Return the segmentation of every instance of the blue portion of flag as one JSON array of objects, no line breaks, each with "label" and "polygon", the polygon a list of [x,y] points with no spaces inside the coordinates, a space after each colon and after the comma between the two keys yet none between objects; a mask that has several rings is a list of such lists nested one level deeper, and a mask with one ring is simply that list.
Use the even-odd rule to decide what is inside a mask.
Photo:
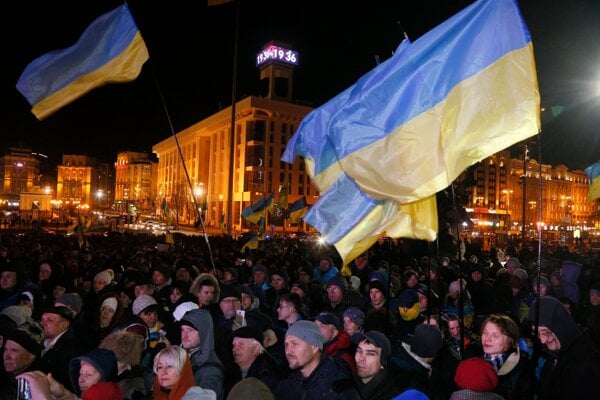
[{"label": "blue portion of flag", "polygon": [[247,207],[242,210],[242,217],[252,222],[257,223],[261,217],[264,217],[265,210],[269,208],[273,204],[274,198],[274,192],[270,192],[272,193],[266,198],[263,196],[255,203]]}]

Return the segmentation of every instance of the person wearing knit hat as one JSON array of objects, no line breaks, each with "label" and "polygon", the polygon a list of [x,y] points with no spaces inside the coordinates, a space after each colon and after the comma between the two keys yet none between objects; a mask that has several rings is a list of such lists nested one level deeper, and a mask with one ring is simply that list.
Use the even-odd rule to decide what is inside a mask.
[{"label": "person wearing knit hat", "polygon": [[107,271],[105,270],[98,273],[94,276],[93,283],[94,293],[98,293],[112,282],[111,274]]},{"label": "person wearing knit hat", "polygon": [[[287,272],[284,267],[279,267],[272,272],[270,278],[270,283],[271,287],[265,290],[264,292],[266,299],[266,305],[275,310],[279,302],[280,298],[283,294],[289,293],[288,282],[289,284],[289,277]],[[275,313],[271,313],[272,318]]]},{"label": "person wearing knit hat", "polygon": [[74,314],[76,317],[80,313],[82,309],[83,303],[81,296],[77,293],[73,292],[74,293],[66,293],[56,298],[55,303],[56,306],[64,306],[69,308]]},{"label": "person wearing knit hat", "polygon": [[185,302],[178,305],[172,313],[175,321],[176,322],[180,321],[187,312],[199,308],[198,304],[194,302],[188,301],[190,302]]},{"label": "person wearing knit hat", "polygon": [[253,377],[249,377],[241,380],[234,385],[225,400],[245,400],[249,399],[258,400],[275,400],[273,393],[265,383],[259,379]]},{"label": "person wearing knit hat", "polygon": [[432,362],[438,353],[443,346],[442,334],[437,325],[420,324],[415,327],[413,334],[408,336],[402,340],[401,345],[396,347],[388,362],[398,368],[400,374],[409,374],[415,379],[419,381],[423,380],[427,381],[430,377]]},{"label": "person wearing knit hat", "polygon": [[505,398],[493,392],[498,383],[498,377],[494,368],[489,362],[479,357],[472,357],[461,361],[455,371],[454,380],[456,384],[460,389],[452,393],[450,400],[467,400],[471,399],[494,400],[501,400]]},{"label": "person wearing knit hat", "polygon": [[358,333],[352,336],[352,340],[356,345],[355,359],[357,367],[354,377],[354,383],[360,394],[362,399],[389,399],[405,390],[405,383],[387,368],[389,359],[391,352],[391,345],[387,337],[382,333],[378,331],[370,331],[366,333]]},{"label": "person wearing knit hat", "polygon": [[16,394],[16,382],[13,378],[17,375],[24,372],[39,369],[39,360],[43,346],[42,347],[41,327],[38,326],[36,333],[31,330],[19,329],[14,330],[6,335],[4,339],[3,357],[4,373],[11,378],[10,381],[3,384],[3,391]]},{"label": "person wearing knit hat", "polygon": [[543,368],[539,380],[539,399],[571,399],[589,398],[590,393],[600,393],[600,353],[594,344],[588,330],[582,330],[573,317],[559,300],[550,296],[540,297],[540,299],[532,304],[529,310],[527,319],[533,323],[538,322],[537,336],[542,346],[553,354],[552,364],[553,368]]},{"label": "person wearing knit hat", "polygon": [[18,327],[22,325],[32,317],[32,308],[22,305],[13,305],[7,307],[0,311],[0,315],[6,316],[12,320],[15,324]]},{"label": "person wearing knit hat", "polygon": [[166,304],[168,300],[170,292],[172,280],[171,278],[172,272],[172,268],[165,264],[160,264],[154,268],[152,272],[152,280],[155,287],[155,295],[158,301],[162,304]]},{"label": "person wearing knit hat", "polygon": [[348,382],[352,377],[348,368],[343,367],[331,357],[324,356],[322,352],[323,338],[321,331],[315,322],[301,320],[293,324],[286,333],[285,340],[285,355],[292,372],[289,377],[281,381],[274,391],[275,398],[279,399],[290,398],[290,393],[294,393],[294,398],[302,398],[314,400],[326,400],[338,398],[359,398],[355,388],[350,384],[342,384],[342,381]]},{"label": "person wearing knit hat", "polygon": [[324,340],[323,353],[329,355],[336,359],[346,362],[354,373],[356,366],[353,354],[353,350],[350,335],[344,330],[338,317],[334,314],[330,312],[320,312],[314,319],[320,330]]},{"label": "person wearing knit hat", "polygon": [[355,334],[363,331],[363,326],[365,322],[365,315],[363,311],[357,307],[349,307],[344,311],[343,316],[343,329],[351,336]]},{"label": "person wearing knit hat", "polygon": [[509,257],[504,266],[511,274],[517,269],[521,267],[521,264],[519,260],[515,257]]},{"label": "person wearing knit hat", "polygon": [[327,256],[322,256],[319,261],[319,265],[314,268],[312,274],[312,279],[320,282],[325,285],[327,285],[331,279],[339,275],[340,271],[334,264],[333,260]]}]

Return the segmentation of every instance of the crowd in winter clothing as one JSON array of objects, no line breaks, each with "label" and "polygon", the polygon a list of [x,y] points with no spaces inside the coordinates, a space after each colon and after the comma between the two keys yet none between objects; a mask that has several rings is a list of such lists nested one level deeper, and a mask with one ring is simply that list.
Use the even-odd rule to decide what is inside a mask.
[{"label": "crowd in winter clothing", "polygon": [[22,378],[28,382],[33,399],[165,399],[284,399],[541,399],[594,398],[600,391],[600,255],[589,251],[570,252],[566,247],[545,247],[539,257],[533,243],[500,243],[485,252],[477,243],[459,243],[450,235],[442,235],[437,247],[415,240],[382,240],[345,266],[333,248],[303,238],[272,238],[263,242],[260,249],[241,251],[245,240],[213,235],[208,243],[193,236],[175,235],[166,246],[164,236],[113,234],[89,236],[81,248],[76,238],[39,233],[1,236],[0,246],[0,344],[3,355],[0,399],[16,399]]}]

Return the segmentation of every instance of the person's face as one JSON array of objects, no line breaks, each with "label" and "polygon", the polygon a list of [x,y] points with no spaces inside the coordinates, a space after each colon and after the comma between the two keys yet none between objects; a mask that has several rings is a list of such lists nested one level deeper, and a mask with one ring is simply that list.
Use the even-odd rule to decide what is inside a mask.
[{"label": "person's face", "polygon": [[271,285],[276,291],[280,291],[284,289],[286,284],[285,280],[280,276],[278,275],[272,275],[271,278]]},{"label": "person's face", "polygon": [[86,391],[90,387],[95,384],[99,382],[101,378],[101,374],[89,363],[81,360],[78,382],[82,393]]},{"label": "person's face", "polygon": [[538,328],[538,337],[541,343],[545,345],[551,351],[559,351],[561,348],[560,342],[556,335],[552,331],[546,327],[540,325]]},{"label": "person's face", "polygon": [[109,326],[115,314],[116,310],[110,307],[106,306],[102,306],[101,308],[100,317],[100,323],[101,327],[104,327]]},{"label": "person's face", "polygon": [[241,305],[241,301],[235,297],[228,297],[222,300],[221,300],[219,304],[225,318],[225,319],[229,319],[235,317],[236,311],[240,309]]},{"label": "person's face", "polygon": [[297,294],[300,298],[304,298],[305,294],[303,290],[300,287],[296,286],[292,286],[290,290],[291,293]]},{"label": "person's face", "polygon": [[107,286],[107,283],[103,281],[95,279],[93,281],[93,288],[96,293],[100,292],[103,288]]},{"label": "person's face", "polygon": [[319,266],[322,272],[327,272],[331,267],[331,265],[329,261],[325,259],[321,259],[323,260],[320,260]]},{"label": "person's face", "polygon": [[300,271],[298,274],[298,276],[299,280],[305,283],[309,284],[311,280],[310,274],[304,271]]},{"label": "person's face", "polygon": [[[594,306],[600,305],[600,292],[592,291],[591,291],[589,296],[590,298],[590,304]],[[542,285],[541,287],[543,287]]]},{"label": "person's face", "polygon": [[246,311],[250,310],[253,300],[251,296],[245,293],[242,293],[241,298],[241,308]]},{"label": "person's face", "polygon": [[381,356],[381,348],[375,346],[365,340],[359,343],[355,353],[356,369],[357,375],[366,383],[372,379],[378,372],[384,368],[381,364],[380,358]]},{"label": "person's face", "polygon": [[49,313],[44,313],[41,319],[41,323],[43,330],[43,336],[45,339],[52,340],[61,333],[67,330],[69,326],[69,322],[65,319],[57,314]]},{"label": "person's face", "polygon": [[482,332],[481,339],[483,347],[484,352],[491,355],[497,355],[501,354],[505,352],[509,349],[510,343],[509,337],[502,333],[498,326],[492,322],[488,322],[484,327]]},{"label": "person's face", "polygon": [[158,381],[159,385],[163,388],[168,389],[172,389],[179,379],[179,375],[174,365],[165,361],[163,361],[163,357],[160,357],[157,363],[156,370],[156,374]]},{"label": "person's face", "polygon": [[437,272],[436,272],[432,270],[430,270],[429,275],[431,281],[435,281],[437,277]]},{"label": "person's face", "polygon": [[176,280],[179,281],[186,282],[190,282],[191,278],[191,276],[188,270],[184,268],[181,268],[176,271],[175,276]]},{"label": "person's face", "polygon": [[262,271],[255,271],[253,274],[253,278],[254,282],[258,285],[262,285],[266,280],[266,274]]},{"label": "person's face", "polygon": [[144,284],[142,285],[136,285],[134,289],[135,296],[136,298],[143,294],[152,295],[154,291],[152,286]]},{"label": "person's face", "polygon": [[17,284],[17,273],[13,271],[3,271],[0,275],[0,288],[6,290],[8,290],[14,288]]},{"label": "person's face", "polygon": [[156,270],[152,272],[152,279],[155,286],[161,286],[165,284],[167,280],[167,279],[160,271]]},{"label": "person's face", "polygon": [[43,263],[40,267],[38,277],[40,281],[49,279],[51,274],[51,268],[49,264],[45,263]]},{"label": "person's face", "polygon": [[320,350],[297,337],[289,334],[285,339],[285,353],[290,369],[295,370],[302,369],[308,365],[316,356]]},{"label": "person's face", "polygon": [[482,277],[482,273],[479,271],[474,271],[471,273],[471,277],[472,281],[477,282],[481,281]]},{"label": "person's face", "polygon": [[56,298],[60,297],[61,296],[66,293],[66,288],[62,286],[58,285],[55,285],[53,289],[53,297]]},{"label": "person's face", "polygon": [[255,360],[258,355],[261,347],[257,345],[255,340],[246,338],[235,337],[232,344],[233,348],[232,349],[233,356],[235,363],[241,367],[246,366],[246,368]]},{"label": "person's face", "polygon": [[455,338],[456,339],[460,339],[460,324],[458,320],[450,320],[448,323],[448,329],[451,337]]},{"label": "person's face", "polygon": [[280,320],[284,320],[288,318],[292,313],[294,307],[293,304],[290,304],[284,301],[281,301],[278,306],[276,311],[277,311],[279,321]]},{"label": "person's face", "polygon": [[418,293],[419,302],[421,311],[422,310],[426,310],[428,306],[428,299],[426,295],[420,292],[416,292]]},{"label": "person's face", "polygon": [[181,292],[178,288],[174,287],[173,287],[169,295],[169,299],[172,304],[174,304],[182,297],[182,293]]},{"label": "person's face", "polygon": [[31,365],[35,358],[35,355],[26,350],[19,344],[11,340],[7,340],[5,344],[3,356],[3,360],[5,371],[8,373],[18,374],[19,373]]},{"label": "person's face", "polygon": [[413,288],[417,286],[418,282],[418,278],[417,276],[413,274],[407,280],[406,284],[408,288]]},{"label": "person's face", "polygon": [[327,295],[330,302],[334,304],[338,304],[342,302],[343,296],[343,292],[341,288],[335,285],[332,285],[327,287]]},{"label": "person's face", "polygon": [[360,326],[356,324],[353,320],[346,316],[344,316],[343,319],[344,330],[351,336],[355,333],[360,331]]},{"label": "person's face", "polygon": [[215,288],[216,287],[212,286],[202,285],[198,294],[198,299],[201,306],[205,306],[210,304],[214,301],[215,297]]},{"label": "person's face", "polygon": [[357,269],[363,269],[368,263],[368,259],[364,257],[360,257],[355,260],[355,265]]},{"label": "person's face", "polygon": [[323,337],[324,344],[334,339],[338,334],[338,330],[332,325],[328,324],[324,324],[319,321],[315,321],[315,322],[319,328]]},{"label": "person's face", "polygon": [[181,325],[181,346],[185,349],[192,349],[200,346],[200,335],[198,331],[192,327],[188,325]]},{"label": "person's face", "polygon": [[149,328],[153,328],[156,324],[158,321],[158,315],[157,311],[152,310],[150,311],[144,311],[140,312],[139,316]]},{"label": "person's face", "polygon": [[369,294],[371,302],[374,306],[379,306],[383,304],[385,299],[383,293],[379,290],[375,288],[371,288],[369,292]]}]

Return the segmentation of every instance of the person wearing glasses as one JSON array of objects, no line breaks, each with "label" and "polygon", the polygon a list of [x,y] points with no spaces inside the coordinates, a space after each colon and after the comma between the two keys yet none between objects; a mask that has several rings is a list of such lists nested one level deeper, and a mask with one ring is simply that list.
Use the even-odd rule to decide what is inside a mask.
[{"label": "person wearing glasses", "polygon": [[[587,330],[582,330],[561,302],[555,298],[546,295],[533,303],[528,312],[528,320],[538,322],[537,337],[547,354],[543,355],[547,358],[543,365],[539,382],[538,396],[539,400],[575,398],[589,398],[600,392],[600,354]],[[537,315],[537,304],[539,300],[539,314]]]}]

